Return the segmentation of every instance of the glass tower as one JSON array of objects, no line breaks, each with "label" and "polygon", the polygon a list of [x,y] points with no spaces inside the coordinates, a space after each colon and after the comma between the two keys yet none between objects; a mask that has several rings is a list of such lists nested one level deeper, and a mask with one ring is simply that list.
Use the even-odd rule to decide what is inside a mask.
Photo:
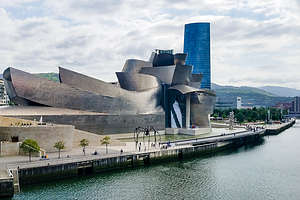
[{"label": "glass tower", "polygon": [[210,49],[210,23],[192,23],[190,24],[185,24],[184,43],[184,53],[188,53],[187,57],[186,64],[193,66],[193,73],[202,73],[203,75],[201,84],[201,88],[211,89],[211,72]]}]

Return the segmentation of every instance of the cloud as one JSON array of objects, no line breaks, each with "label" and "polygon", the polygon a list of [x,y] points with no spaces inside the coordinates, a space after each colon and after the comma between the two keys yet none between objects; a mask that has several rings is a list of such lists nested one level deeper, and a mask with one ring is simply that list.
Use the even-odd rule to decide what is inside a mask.
[{"label": "cloud", "polygon": [[114,72],[121,70],[127,58],[148,59],[152,50],[157,48],[168,49],[173,49],[177,52],[181,52],[183,47],[184,23],[203,21],[211,22],[212,54],[212,80],[217,83],[224,84],[259,86],[270,84],[300,88],[297,80],[300,75],[298,69],[300,61],[299,55],[300,51],[300,27],[299,0],[268,0],[264,1],[256,0],[247,1],[223,0],[198,0],[176,1],[166,0],[149,2],[145,0],[113,0],[109,1],[99,0],[84,0],[80,1],[72,0],[1,0],[0,5],[0,72],[9,66],[32,72],[44,72],[57,71],[57,66],[63,66],[88,75],[108,81],[112,81],[116,79]]}]

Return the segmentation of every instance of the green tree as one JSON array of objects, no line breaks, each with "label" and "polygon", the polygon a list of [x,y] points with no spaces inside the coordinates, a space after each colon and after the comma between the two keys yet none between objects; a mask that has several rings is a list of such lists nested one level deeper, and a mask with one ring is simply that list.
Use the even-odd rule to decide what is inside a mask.
[{"label": "green tree", "polygon": [[256,110],[252,110],[251,115],[252,121],[256,122],[258,119],[258,114]]},{"label": "green tree", "polygon": [[23,151],[28,153],[29,157],[29,162],[31,162],[31,154],[34,152],[39,152],[40,150],[40,148],[38,144],[35,140],[29,139],[27,139],[23,141],[20,147]]},{"label": "green tree", "polygon": [[245,116],[241,113],[243,112],[239,112],[236,114],[236,118],[238,122],[239,123],[243,123],[245,119]]},{"label": "green tree", "polygon": [[90,145],[89,144],[89,141],[87,139],[83,139],[80,141],[80,145],[83,149],[83,152],[85,156],[85,150],[86,146]]},{"label": "green tree", "polygon": [[63,141],[59,141],[54,144],[54,148],[58,149],[58,154],[59,152],[58,158],[60,158],[60,156],[61,150],[65,148],[64,142]]},{"label": "green tree", "polygon": [[227,118],[228,114],[227,116],[224,112],[222,115],[223,120],[224,119]]},{"label": "green tree", "polygon": [[101,138],[101,141],[100,141],[102,145],[105,144],[106,146],[106,155],[108,152],[108,148],[107,147],[109,143],[110,145],[111,140],[110,142],[110,137],[109,136],[105,136],[102,140]]}]

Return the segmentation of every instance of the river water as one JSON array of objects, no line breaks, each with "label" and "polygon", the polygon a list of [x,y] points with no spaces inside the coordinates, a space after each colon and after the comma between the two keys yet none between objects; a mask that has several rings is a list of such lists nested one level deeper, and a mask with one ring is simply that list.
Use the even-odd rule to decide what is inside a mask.
[{"label": "river water", "polygon": [[265,137],[263,141],[258,144],[250,145],[209,156],[196,158],[182,161],[134,169],[95,175],[88,177],[75,178],[46,184],[23,187],[21,193],[14,196],[14,200],[33,199],[106,199],[116,200],[123,199],[137,200],[160,199],[210,199],[227,200],[232,199],[236,200],[251,199],[255,200],[262,199],[267,200],[271,199],[294,200],[300,200],[300,122],[298,121],[293,127],[276,136]]}]

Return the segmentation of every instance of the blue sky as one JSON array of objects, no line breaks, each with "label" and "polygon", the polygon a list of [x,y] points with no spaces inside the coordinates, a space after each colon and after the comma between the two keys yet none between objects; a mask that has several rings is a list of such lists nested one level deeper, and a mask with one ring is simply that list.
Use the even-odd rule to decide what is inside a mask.
[{"label": "blue sky", "polygon": [[300,89],[300,72],[299,68],[300,58],[300,0],[253,0],[249,1],[237,0],[188,0],[184,1],[174,0],[149,1],[143,0],[22,0],[0,0],[0,72],[9,66],[30,72],[57,72],[57,67],[62,66],[107,81],[116,80],[114,72],[121,70],[127,58],[148,59],[152,50],[157,48],[168,49],[173,49],[177,52],[181,52],[183,48],[184,23],[207,21],[211,22],[212,56],[212,81],[219,84],[239,86],[243,85],[252,86],[277,85],[291,87]]}]

